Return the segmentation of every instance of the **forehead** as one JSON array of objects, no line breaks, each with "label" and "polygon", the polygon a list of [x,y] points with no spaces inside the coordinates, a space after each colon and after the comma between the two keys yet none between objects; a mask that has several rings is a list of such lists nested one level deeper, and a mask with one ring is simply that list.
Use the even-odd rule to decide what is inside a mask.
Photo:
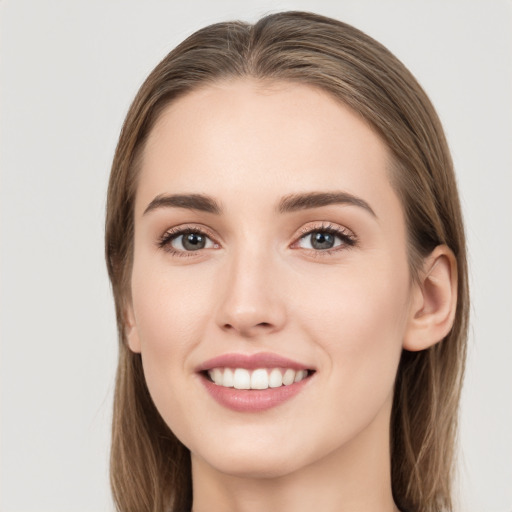
[{"label": "forehead", "polygon": [[229,193],[235,194],[235,199],[258,201],[286,193],[339,188],[350,193],[361,193],[362,188],[379,202],[379,195],[393,194],[388,177],[389,150],[371,127],[356,113],[324,91],[309,85],[283,82],[264,83],[249,79],[239,79],[206,86],[191,92],[169,105],[159,117],[148,138],[143,154],[136,209],[140,209],[157,194],[173,192],[196,192],[227,197]]}]

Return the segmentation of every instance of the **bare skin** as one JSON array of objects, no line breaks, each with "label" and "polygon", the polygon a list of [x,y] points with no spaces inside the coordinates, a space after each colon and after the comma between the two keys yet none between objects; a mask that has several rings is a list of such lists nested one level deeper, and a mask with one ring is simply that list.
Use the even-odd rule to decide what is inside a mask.
[{"label": "bare skin", "polygon": [[[194,495],[193,512],[262,512],[267,510],[341,512],[398,512],[391,492],[389,427],[394,381],[402,349],[421,350],[440,340],[451,326],[455,305],[454,260],[448,249],[440,247],[426,260],[419,284],[410,277],[406,246],[406,229],[401,204],[389,181],[389,152],[381,140],[356,114],[318,89],[298,84],[262,84],[247,79],[216,84],[193,92],[170,105],[159,119],[146,144],[136,198],[132,304],[127,312],[129,348],[141,353],[148,387],[158,410],[171,429],[191,451]],[[264,352],[292,359],[311,370],[300,393],[274,407],[260,411],[235,411],[215,401],[205,387],[205,375],[197,367],[212,358],[226,354],[258,354]],[[201,194],[215,201],[219,211],[182,205],[161,199],[173,194]],[[341,193],[336,201],[281,208],[294,194]],[[192,245],[186,241],[193,229]]]}]

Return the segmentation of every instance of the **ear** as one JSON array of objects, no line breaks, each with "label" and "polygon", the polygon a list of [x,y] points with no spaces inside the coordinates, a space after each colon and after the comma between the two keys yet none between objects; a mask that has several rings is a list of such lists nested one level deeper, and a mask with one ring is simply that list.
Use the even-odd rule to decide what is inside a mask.
[{"label": "ear", "polygon": [[125,320],[125,335],[126,341],[131,351],[135,353],[141,353],[141,346],[139,336],[132,304],[130,302],[125,308],[124,318]]},{"label": "ear", "polygon": [[457,261],[452,251],[445,245],[439,245],[424,261],[423,267],[420,271],[418,281],[414,285],[408,323],[404,339],[403,348],[410,351],[418,351],[423,350],[441,341],[451,330],[455,316],[457,301]]}]

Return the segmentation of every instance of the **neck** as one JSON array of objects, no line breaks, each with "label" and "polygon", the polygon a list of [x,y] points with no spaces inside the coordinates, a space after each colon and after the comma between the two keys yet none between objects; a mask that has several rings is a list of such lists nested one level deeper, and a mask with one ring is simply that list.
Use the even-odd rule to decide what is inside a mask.
[{"label": "neck", "polygon": [[392,497],[389,440],[389,426],[390,404],[374,420],[367,428],[350,441],[320,459],[289,473],[270,478],[253,476],[249,477],[222,473],[202,459],[192,455],[193,497],[193,512],[266,512],[270,510],[278,510],[282,512],[304,512],[314,510],[325,512],[398,512]]}]

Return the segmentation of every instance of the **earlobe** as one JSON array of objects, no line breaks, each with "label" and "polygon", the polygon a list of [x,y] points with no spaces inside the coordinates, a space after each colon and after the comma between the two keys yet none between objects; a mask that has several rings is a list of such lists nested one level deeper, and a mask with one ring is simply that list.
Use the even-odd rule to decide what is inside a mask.
[{"label": "earlobe", "polygon": [[139,336],[132,305],[130,303],[125,309],[125,315],[124,313],[125,323],[125,334],[126,342],[131,351],[135,353],[141,353],[141,348]]},{"label": "earlobe", "polygon": [[403,348],[410,351],[418,351],[423,350],[441,341],[451,330],[455,316],[457,301],[457,261],[452,251],[445,245],[440,245],[424,260],[424,264],[419,276],[419,280],[414,286],[407,328],[404,338]]}]

